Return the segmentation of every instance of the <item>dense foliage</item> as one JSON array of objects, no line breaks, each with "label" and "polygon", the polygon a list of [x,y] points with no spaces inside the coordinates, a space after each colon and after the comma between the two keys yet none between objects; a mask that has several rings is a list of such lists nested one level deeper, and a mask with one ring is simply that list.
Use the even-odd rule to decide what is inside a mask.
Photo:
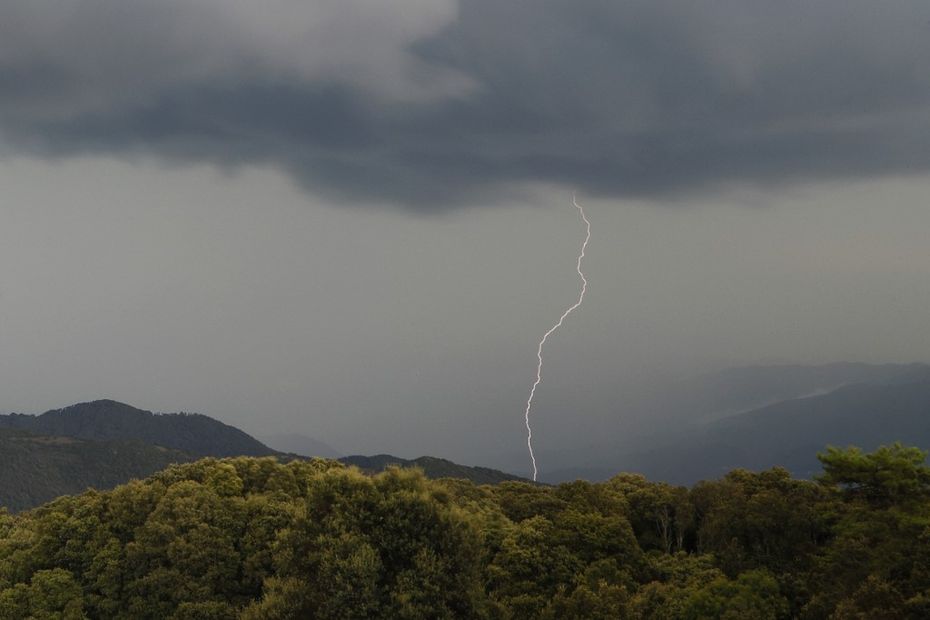
[{"label": "dense foliage", "polygon": [[445,478],[463,478],[478,484],[496,484],[507,481],[527,481],[527,479],[495,469],[477,466],[468,466],[455,463],[446,459],[424,456],[414,459],[404,459],[391,455],[382,454],[373,456],[356,455],[343,457],[337,459],[344,464],[354,466],[369,474],[378,473],[394,466],[419,469],[430,479]]},{"label": "dense foliage", "polygon": [[171,464],[195,460],[184,453],[136,441],[113,440],[109,441],[94,441],[67,437],[34,435],[26,431],[0,428],[0,507],[5,507],[14,512],[38,506],[62,495],[79,493],[90,487],[101,489],[111,488],[135,478],[141,478],[154,474]]},{"label": "dense foliage", "polygon": [[604,483],[573,482],[550,488],[517,481],[482,487],[463,480],[428,481],[419,471],[394,469],[371,477],[333,461],[298,461],[282,464],[272,458],[207,459],[170,468],[143,481],[135,481],[108,492],[66,497],[17,517],[0,513],[0,618],[74,619],[81,618],[267,619],[336,618],[723,618],[727,619],[830,618],[930,618],[930,473],[921,451],[896,445],[870,453],[831,449],[821,456],[825,474],[815,482],[793,480],[785,470],[737,471],[687,490],[624,473]]}]

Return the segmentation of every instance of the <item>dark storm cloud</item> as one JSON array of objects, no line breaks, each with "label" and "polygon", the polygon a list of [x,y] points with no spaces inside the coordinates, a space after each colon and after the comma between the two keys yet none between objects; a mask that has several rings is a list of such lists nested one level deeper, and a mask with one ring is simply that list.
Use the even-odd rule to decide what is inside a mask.
[{"label": "dark storm cloud", "polygon": [[[138,152],[225,164],[268,163],[284,168],[307,187],[349,201],[389,201],[423,208],[477,199],[485,192],[534,181],[562,183],[605,195],[655,195],[715,188],[731,182],[759,183],[925,171],[930,164],[930,5],[924,2],[892,2],[644,1],[466,0],[458,4],[404,0],[382,17],[373,2],[270,3],[264,13],[216,1],[147,3],[143,12],[106,0],[73,0],[63,3],[13,1],[0,14],[0,128],[8,149],[49,155]],[[94,19],[106,15],[106,29]]]}]

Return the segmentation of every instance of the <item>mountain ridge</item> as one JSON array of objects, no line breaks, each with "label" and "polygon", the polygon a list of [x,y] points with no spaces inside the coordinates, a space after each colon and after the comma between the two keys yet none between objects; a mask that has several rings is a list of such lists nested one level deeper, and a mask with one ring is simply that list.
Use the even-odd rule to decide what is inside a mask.
[{"label": "mountain ridge", "polygon": [[[146,411],[109,399],[103,399],[52,410],[39,415],[9,414],[0,416],[0,491],[0,505],[15,512],[40,505],[61,495],[76,494],[88,488],[106,490],[135,478],[145,478],[172,464],[192,461],[202,457],[268,456],[283,461],[316,457],[276,451],[239,429],[202,414],[184,413],[165,414]],[[460,465],[445,459],[426,456],[411,460],[387,455],[377,455],[372,457],[358,456],[333,459],[371,473],[378,473],[390,465],[420,468],[428,478],[465,478],[477,484],[495,484],[499,482],[525,479],[498,470]]]},{"label": "mountain ridge", "polygon": [[437,457],[423,456],[413,459],[405,459],[386,454],[379,454],[374,456],[352,455],[338,459],[342,463],[355,466],[367,473],[378,473],[393,465],[404,467],[416,467],[422,469],[428,478],[466,478],[477,484],[494,484],[511,481],[529,481],[525,478],[499,470],[485,467],[461,465],[447,459]]},{"label": "mountain ridge", "polygon": [[59,409],[53,409],[39,415],[12,414],[0,415],[0,428],[14,428],[44,435],[65,436],[91,440],[136,440],[177,450],[196,456],[271,456],[278,453],[243,431],[205,415],[196,413],[155,413],[109,399],[102,399],[72,405]]},{"label": "mountain ridge", "polygon": [[815,455],[831,444],[840,447],[855,445],[867,450],[898,441],[930,450],[930,373],[921,370],[875,382],[866,382],[842,386],[825,394],[789,399],[687,428],[660,440],[648,448],[618,456],[615,463],[559,470],[551,473],[546,481],[560,481],[577,477],[604,479],[619,470],[643,473],[649,477],[679,484],[690,484],[702,479],[711,479],[737,468],[760,470],[776,466],[784,467],[797,477],[810,478],[821,470]]}]

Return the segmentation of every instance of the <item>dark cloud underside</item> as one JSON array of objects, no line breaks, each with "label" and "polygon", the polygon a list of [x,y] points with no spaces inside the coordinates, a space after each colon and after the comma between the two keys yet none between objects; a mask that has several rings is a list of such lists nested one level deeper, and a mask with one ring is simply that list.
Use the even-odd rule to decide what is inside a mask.
[{"label": "dark cloud underside", "polygon": [[[325,45],[328,65],[289,71],[292,58],[324,53],[302,43],[280,49],[270,30],[265,63],[256,61],[253,49],[199,48],[184,37],[223,40],[210,19],[196,22],[195,32],[178,34],[180,27],[153,2],[143,11],[121,10],[97,38],[66,37],[40,54],[18,53],[12,43],[0,48],[0,130],[6,149],[55,156],[89,153],[146,152],[170,159],[278,165],[305,186],[345,201],[390,202],[421,208],[442,208],[523,182],[557,182],[604,195],[658,195],[711,189],[730,183],[775,184],[799,180],[921,172],[930,167],[930,5],[924,2],[873,2],[842,0],[807,2],[573,1],[464,0],[453,18],[432,20],[396,50],[396,63],[376,46],[360,61],[355,55],[368,30],[352,38],[354,23],[366,23],[363,3],[347,3],[341,23],[347,35]],[[84,28],[107,1],[70,1],[71,17],[62,17],[56,3],[44,3],[48,13],[15,9],[7,8],[0,34],[38,28],[48,19]],[[178,37],[131,38],[143,18]],[[211,59],[230,57],[235,50],[245,60],[223,64]],[[127,62],[102,62],[126,48]],[[409,21],[417,21],[417,2],[411,2]],[[401,63],[397,79],[383,77]]]}]

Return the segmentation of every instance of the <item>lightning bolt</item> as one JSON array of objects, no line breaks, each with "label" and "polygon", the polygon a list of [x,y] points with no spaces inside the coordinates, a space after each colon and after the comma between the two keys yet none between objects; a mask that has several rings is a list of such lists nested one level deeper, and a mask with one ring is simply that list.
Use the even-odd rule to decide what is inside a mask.
[{"label": "lightning bolt", "polygon": [[586,226],[586,235],[581,247],[581,252],[577,259],[576,270],[582,281],[582,286],[578,301],[563,313],[556,324],[545,333],[539,343],[537,353],[538,363],[536,376],[527,401],[525,413],[525,420],[527,431],[527,445],[533,468],[533,481],[537,480],[538,470],[532,444],[532,430],[530,422],[530,414],[536,390],[541,382],[541,376],[543,361],[543,347],[549,336],[562,326],[564,319],[582,304],[586,291],[588,282],[581,268],[582,261],[585,256],[585,251],[590,238],[591,225],[585,215],[583,208],[578,204],[574,192],[572,198],[572,205],[578,209],[580,215]]}]

